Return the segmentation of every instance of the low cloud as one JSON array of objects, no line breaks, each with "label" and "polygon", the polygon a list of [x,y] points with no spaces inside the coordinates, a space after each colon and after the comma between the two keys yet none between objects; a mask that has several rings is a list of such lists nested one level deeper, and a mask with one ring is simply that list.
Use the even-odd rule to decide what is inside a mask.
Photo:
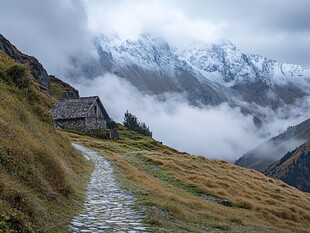
[{"label": "low cloud", "polygon": [[[214,107],[209,107],[201,108],[189,105],[186,100],[182,95],[165,95],[165,101],[161,101],[155,96],[146,95],[140,92],[127,81],[112,74],[107,75],[90,80],[80,78],[78,83],[73,84],[81,91],[81,95],[86,96],[95,94],[99,95],[104,105],[112,118],[119,122],[123,122],[123,116],[126,110],[136,115],[138,119],[148,124],[153,132],[153,137],[158,140],[181,151],[189,152],[195,155],[201,155],[209,158],[224,159],[232,162],[241,156],[242,154],[255,147],[264,141],[284,131],[288,126],[300,123],[306,118],[310,108],[310,98],[305,102],[301,102],[293,106],[286,106],[276,112],[268,108],[262,108],[258,110],[266,115],[266,121],[263,128],[258,130],[253,121],[253,116],[249,115],[244,115],[239,108],[233,108],[225,104]],[[305,111],[303,115],[300,111],[303,107]],[[291,114],[288,119],[284,113]]]},{"label": "low cloud", "polygon": [[281,142],[277,141],[276,142],[272,141],[269,141],[261,145],[254,150],[254,156],[252,153],[252,156],[264,158],[269,159],[274,159],[275,161],[280,159],[288,152],[303,144],[307,140],[299,139],[283,139]]}]

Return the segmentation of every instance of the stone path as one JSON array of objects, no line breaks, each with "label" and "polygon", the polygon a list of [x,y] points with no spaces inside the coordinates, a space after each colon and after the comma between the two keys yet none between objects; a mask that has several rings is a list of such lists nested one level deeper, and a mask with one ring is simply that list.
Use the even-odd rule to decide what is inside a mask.
[{"label": "stone path", "polygon": [[82,152],[86,158],[91,160],[94,162],[95,166],[90,182],[87,189],[86,198],[84,204],[84,208],[83,212],[73,218],[69,226],[70,232],[89,232],[93,233],[106,232],[127,232],[131,233],[142,232],[149,232],[142,222],[144,217],[143,213],[133,208],[134,204],[134,199],[130,191],[120,189],[120,185],[115,178],[111,164],[99,154],[94,151],[77,144],[73,144],[74,147]]}]

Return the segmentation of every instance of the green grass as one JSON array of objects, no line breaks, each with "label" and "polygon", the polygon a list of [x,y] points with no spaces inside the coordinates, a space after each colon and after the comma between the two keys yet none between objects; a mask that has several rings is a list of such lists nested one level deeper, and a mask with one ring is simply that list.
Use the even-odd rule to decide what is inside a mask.
[{"label": "green grass", "polygon": [[63,94],[63,90],[61,86],[55,82],[51,82],[50,87],[50,94],[57,100],[59,100],[61,98]]}]

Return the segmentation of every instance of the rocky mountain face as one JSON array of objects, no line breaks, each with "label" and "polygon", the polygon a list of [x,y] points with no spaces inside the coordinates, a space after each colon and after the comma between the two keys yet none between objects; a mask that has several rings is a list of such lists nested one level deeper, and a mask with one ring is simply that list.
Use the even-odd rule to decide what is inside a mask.
[{"label": "rocky mountain face", "polygon": [[0,49],[10,57],[15,60],[16,60],[23,64],[28,64],[30,69],[33,76],[40,84],[46,88],[49,88],[50,82],[50,80],[47,72],[39,61],[35,58],[31,56],[26,55],[21,52],[4,37],[0,34]]},{"label": "rocky mountain face", "polygon": [[152,94],[175,93],[185,93],[191,103],[197,105],[201,103],[207,105],[215,105],[225,101],[236,105],[241,101],[276,108],[285,103],[289,104],[297,99],[309,94],[301,84],[301,80],[308,84],[310,83],[310,71],[296,65],[285,64],[257,55],[246,55],[239,50],[229,41],[225,40],[211,45],[202,43],[180,48],[174,47],[162,39],[155,38],[148,34],[143,34],[135,40],[124,40],[114,36],[101,36],[96,39],[95,46],[99,58],[97,62],[92,61],[88,63],[75,59],[76,67],[82,67],[85,76],[93,77],[106,72],[114,73],[128,80],[141,91]]},{"label": "rocky mountain face", "polygon": [[21,52],[4,37],[0,33],[0,50],[7,54],[11,58],[17,61],[22,64],[28,64],[33,77],[41,84],[43,88],[48,90],[50,92],[53,87],[57,86],[60,93],[61,91],[60,97],[65,98],[76,98],[80,96],[77,90],[68,84],[59,79],[52,75],[49,75],[41,63],[34,57],[25,54]]},{"label": "rocky mountain face", "polygon": [[265,168],[274,162],[282,158],[287,152],[292,150],[306,142],[310,137],[310,118],[296,126],[290,127],[283,133],[271,139],[246,153],[239,159],[235,163],[235,164],[243,167],[250,168],[260,171],[264,171]]},{"label": "rocky mountain face", "polygon": [[200,103],[207,104],[217,104],[227,100],[226,96],[220,89],[218,85],[212,87],[213,83],[206,80],[202,82],[203,78],[201,74],[196,72],[191,65],[186,62],[179,59],[175,49],[171,47],[166,41],[157,38],[153,38],[149,35],[142,35],[137,41],[127,40],[124,41],[116,38],[110,38],[103,36],[97,39],[95,45],[100,58],[100,63],[104,70],[118,75],[128,80],[141,91],[152,94],[175,93],[185,93],[191,103],[196,104]]},{"label": "rocky mountain face", "polygon": [[280,179],[288,184],[297,188],[305,192],[310,192],[310,139],[306,143],[297,148],[293,150],[288,152],[285,156],[271,164],[262,171],[266,175],[278,179]]}]

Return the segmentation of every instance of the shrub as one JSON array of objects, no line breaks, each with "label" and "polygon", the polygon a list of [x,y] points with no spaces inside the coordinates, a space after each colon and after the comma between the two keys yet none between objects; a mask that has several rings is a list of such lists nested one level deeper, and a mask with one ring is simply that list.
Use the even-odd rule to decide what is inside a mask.
[{"label": "shrub", "polygon": [[134,115],[128,112],[128,110],[127,110],[124,115],[124,120],[123,122],[124,126],[141,134],[150,137],[152,137],[152,133],[147,125],[143,122],[138,121],[137,117]]},{"label": "shrub", "polygon": [[30,80],[27,75],[27,68],[23,65],[18,64],[14,64],[7,69],[6,72],[7,75],[16,86],[21,89],[25,89],[29,87],[30,83]]},{"label": "shrub", "polygon": [[1,213],[0,216],[0,231],[3,232],[22,232],[29,233],[34,231],[31,228],[30,223],[26,221],[25,217],[18,211],[18,213],[15,209],[15,212],[7,213]]}]

